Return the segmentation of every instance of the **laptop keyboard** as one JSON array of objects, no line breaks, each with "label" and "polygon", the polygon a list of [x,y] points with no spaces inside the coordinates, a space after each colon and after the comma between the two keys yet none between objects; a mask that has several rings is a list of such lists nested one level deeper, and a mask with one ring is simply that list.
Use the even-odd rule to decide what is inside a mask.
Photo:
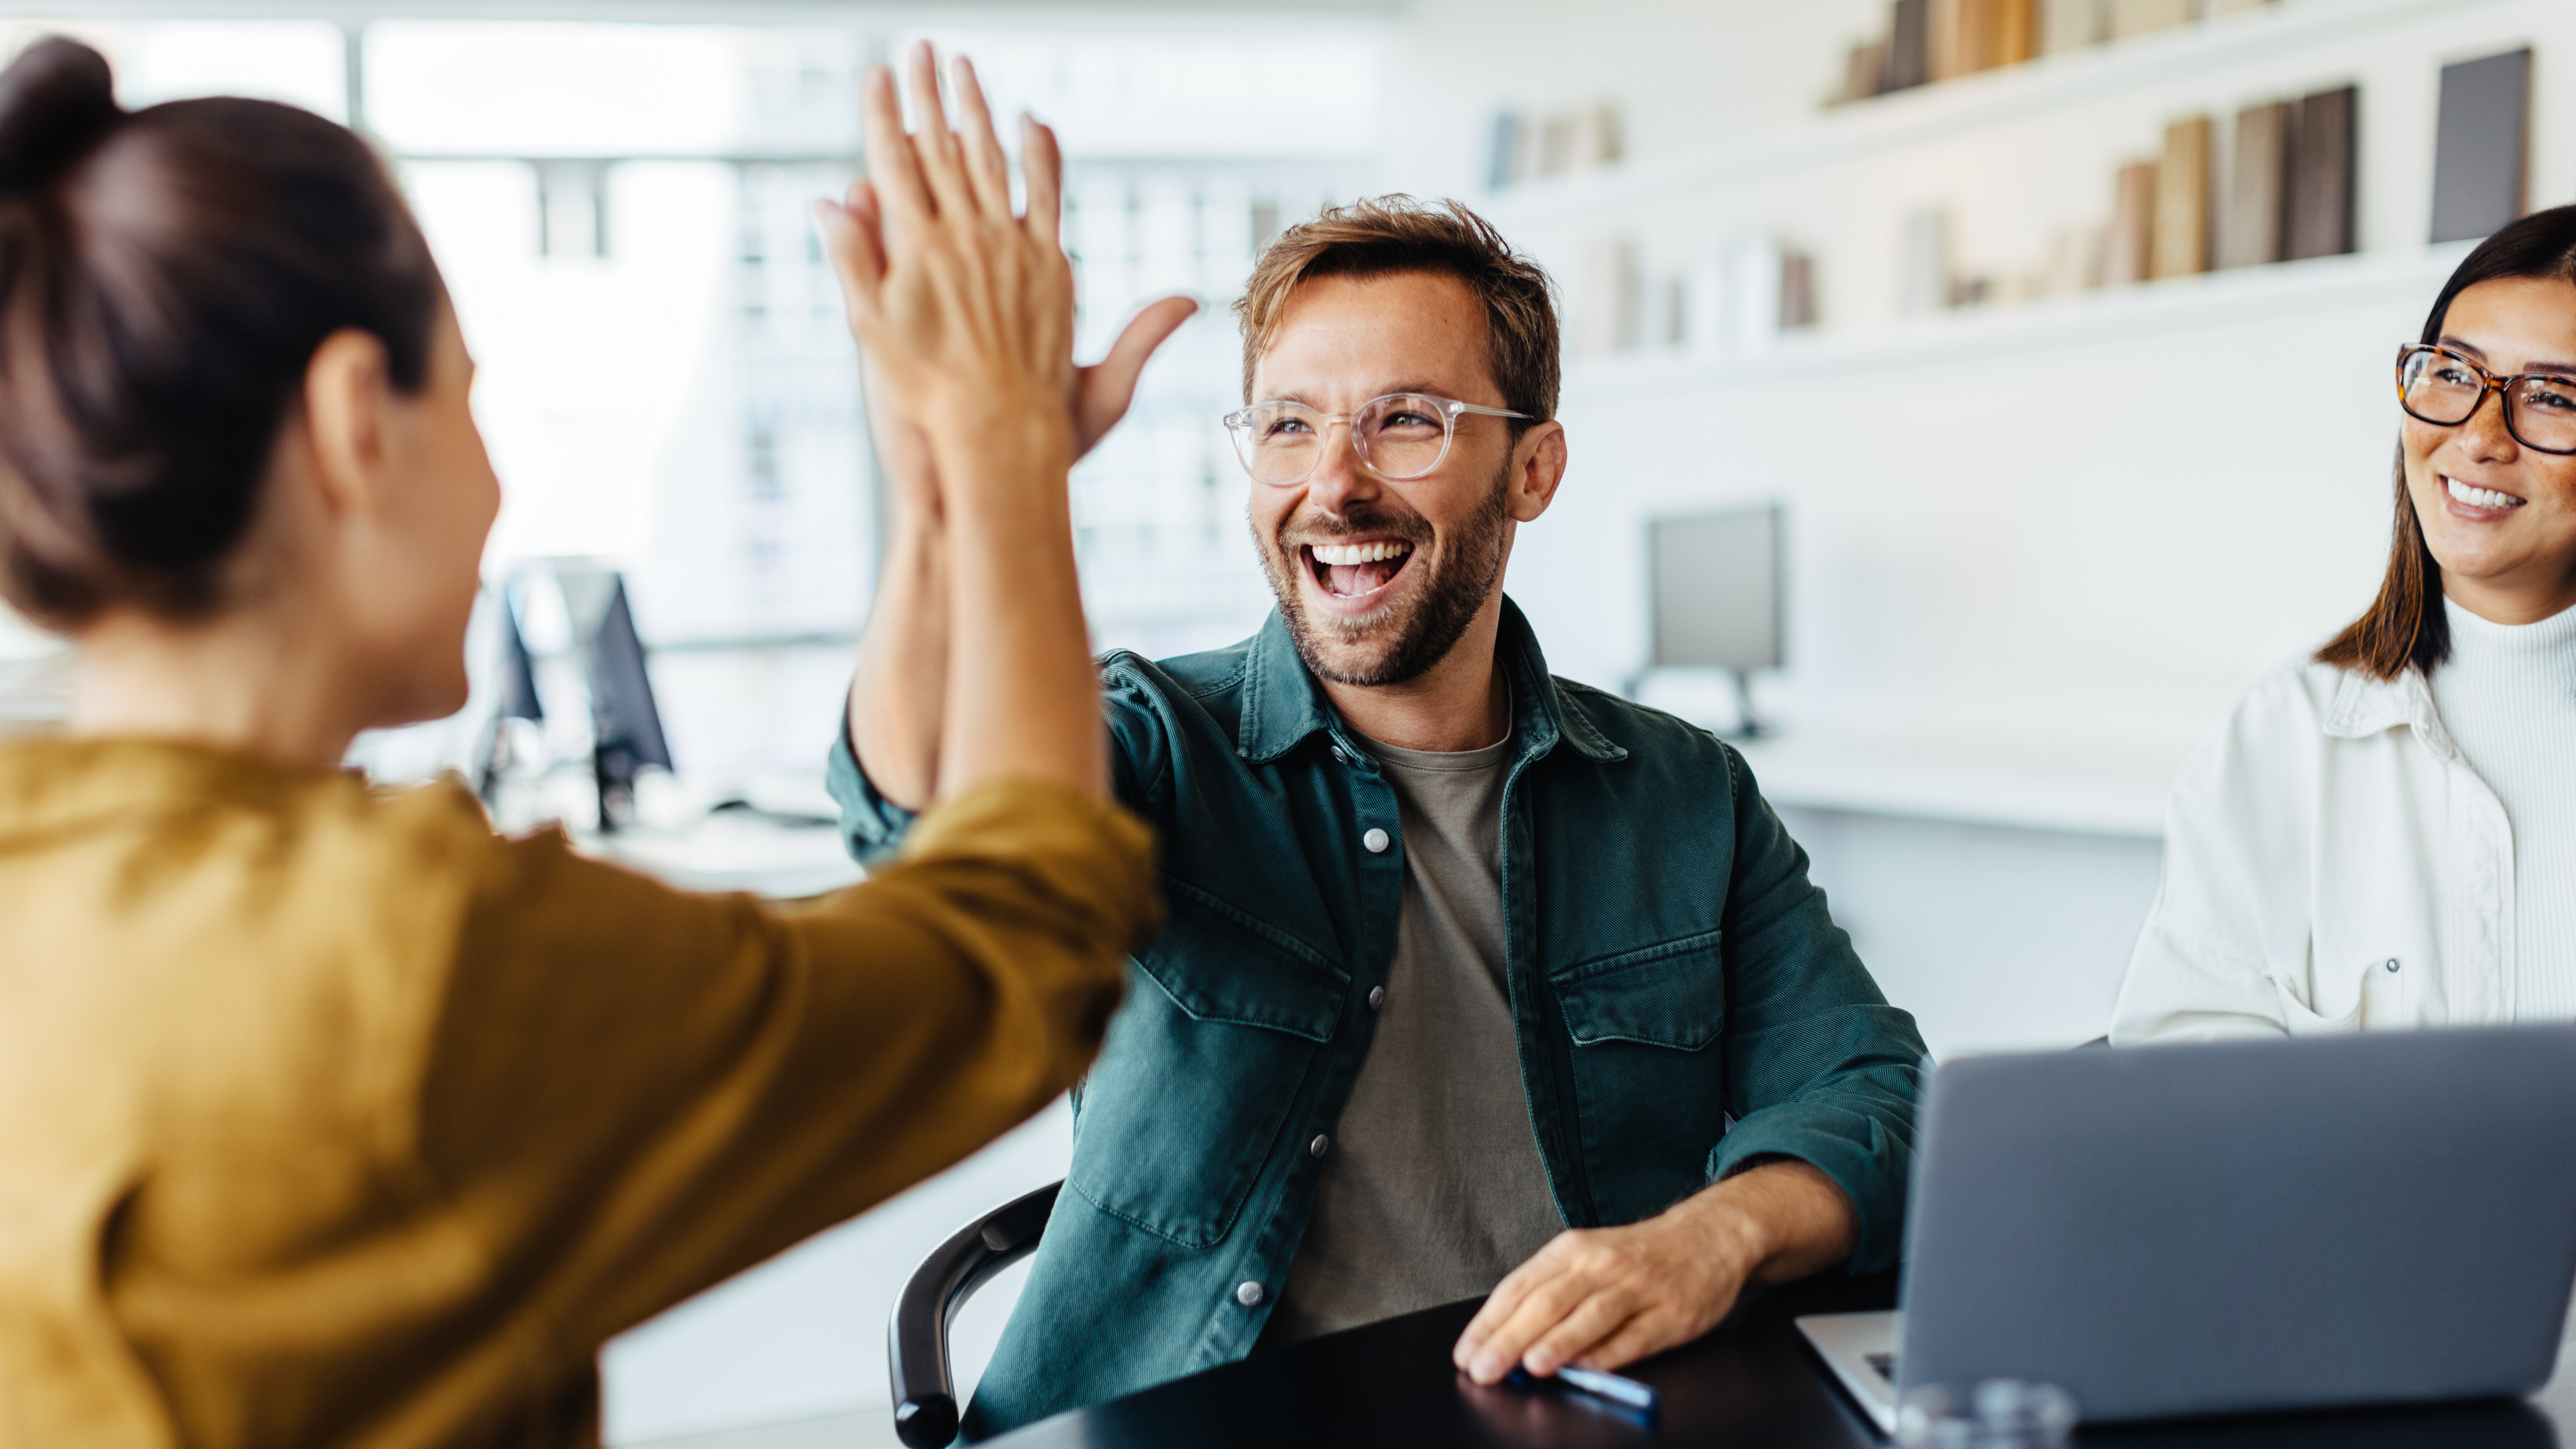
[{"label": "laptop keyboard", "polygon": [[1867,1365],[1892,1387],[1898,1359],[1894,1353],[1870,1353],[1862,1355]]}]

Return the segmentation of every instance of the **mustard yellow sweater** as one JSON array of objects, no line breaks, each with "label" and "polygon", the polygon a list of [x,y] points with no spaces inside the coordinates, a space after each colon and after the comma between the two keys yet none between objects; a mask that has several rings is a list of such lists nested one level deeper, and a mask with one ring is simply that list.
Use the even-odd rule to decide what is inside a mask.
[{"label": "mustard yellow sweater", "polygon": [[940,1169],[1032,1112],[1085,1070],[1120,991],[1123,954],[1150,929],[1156,909],[1148,831],[1112,807],[1052,786],[988,785],[925,818],[898,864],[864,885],[793,908],[683,893],[572,853],[558,833],[502,840],[459,786],[376,792],[355,778],[155,742],[44,740],[0,745],[0,1445],[66,1449],[585,1444],[596,1440],[595,1352],[605,1338]]}]

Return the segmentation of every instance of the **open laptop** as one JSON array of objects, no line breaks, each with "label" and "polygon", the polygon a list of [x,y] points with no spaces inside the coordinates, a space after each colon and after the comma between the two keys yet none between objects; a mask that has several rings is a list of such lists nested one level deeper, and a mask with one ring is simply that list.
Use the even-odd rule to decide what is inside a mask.
[{"label": "open laptop", "polygon": [[1927,1091],[1899,1313],[1810,1315],[1797,1324],[1851,1395],[1891,1432],[1900,1392],[1935,1383],[1962,1397],[1988,1377],[2051,1382],[2072,1393],[2086,1422],[2526,1394],[2552,1373],[2576,1269],[2576,1026],[2424,1030],[2333,1038],[1993,1056],[1941,1064]]}]

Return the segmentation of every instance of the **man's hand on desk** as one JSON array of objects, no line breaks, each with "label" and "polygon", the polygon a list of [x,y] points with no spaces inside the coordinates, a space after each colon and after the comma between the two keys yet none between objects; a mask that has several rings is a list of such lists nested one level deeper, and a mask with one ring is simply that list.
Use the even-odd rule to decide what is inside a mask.
[{"label": "man's hand on desk", "polygon": [[1824,1173],[1802,1161],[1778,1161],[1750,1169],[1698,1193],[1651,1219],[1623,1227],[1565,1231],[1501,1282],[1452,1350],[1455,1364],[1478,1383],[1494,1384],[1518,1366],[1542,1378],[1567,1365],[1608,1371],[1700,1337],[1726,1316],[1747,1282],[1787,1281],[1846,1260],[1858,1241],[1858,1219],[1847,1197]]}]

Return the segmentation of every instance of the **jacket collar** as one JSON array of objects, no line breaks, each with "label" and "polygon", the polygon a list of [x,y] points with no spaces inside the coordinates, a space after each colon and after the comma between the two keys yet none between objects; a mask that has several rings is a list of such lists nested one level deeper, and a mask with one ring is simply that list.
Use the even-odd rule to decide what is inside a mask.
[{"label": "jacket collar", "polygon": [[[1361,751],[1330,706],[1320,684],[1304,666],[1280,613],[1275,608],[1251,644],[1244,675],[1238,753],[1249,762],[1266,764],[1289,753],[1309,737],[1321,731],[1348,750]],[[1516,711],[1514,730],[1521,758],[1534,759],[1552,750],[1561,740],[1587,758],[1605,762],[1625,759],[1628,752],[1608,739],[1584,709],[1557,687],[1526,619],[1507,596],[1502,601],[1496,649],[1512,681]]]},{"label": "jacket collar", "polygon": [[2410,666],[2394,680],[2379,681],[2351,669],[2340,670],[2337,690],[2323,726],[2328,735],[2340,738],[2361,738],[2400,726],[2408,727],[2435,756],[2446,761],[2456,758],[2458,749],[2441,722],[2423,672]]}]

